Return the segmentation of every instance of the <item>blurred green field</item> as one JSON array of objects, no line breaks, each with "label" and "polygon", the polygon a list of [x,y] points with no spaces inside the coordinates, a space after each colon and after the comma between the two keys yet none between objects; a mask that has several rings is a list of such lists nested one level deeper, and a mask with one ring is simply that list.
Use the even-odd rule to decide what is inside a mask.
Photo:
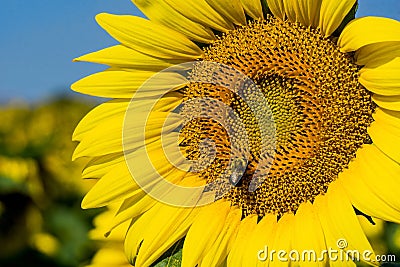
[{"label": "blurred green field", "polygon": [[[71,141],[71,135],[77,123],[96,104],[65,98],[61,98],[44,103],[32,105],[21,103],[13,103],[0,106],[0,251],[0,266],[40,266],[67,267],[89,265],[99,247],[103,247],[102,253],[97,254],[96,261],[101,263],[103,255],[107,258],[114,253],[123,259],[121,239],[110,238],[109,243],[117,246],[107,246],[106,241],[92,241],[88,236],[89,231],[94,227],[92,219],[104,209],[90,210],[81,210],[80,205],[83,196],[94,182],[81,180],[81,172],[86,160],[71,161],[71,155],[76,144]],[[360,220],[377,254],[394,254],[400,261],[400,226],[377,220],[375,227],[360,215]],[[99,239],[102,234],[101,229],[91,232],[92,238]],[[98,217],[96,227],[108,221]],[[104,213],[103,217],[111,214]]]},{"label": "blurred green field", "polygon": [[92,181],[85,181],[81,179],[81,171],[85,163],[83,159],[72,163],[71,156],[76,144],[71,141],[71,136],[74,128],[78,122],[90,109],[95,104],[69,99],[57,99],[43,104],[30,105],[22,103],[12,103],[0,107],[0,245],[0,266],[37,266],[79,266],[88,263],[96,250],[95,244],[88,238],[87,233],[92,227],[92,219],[100,210],[93,210],[85,211],[80,208],[80,203],[84,194],[90,187]]}]

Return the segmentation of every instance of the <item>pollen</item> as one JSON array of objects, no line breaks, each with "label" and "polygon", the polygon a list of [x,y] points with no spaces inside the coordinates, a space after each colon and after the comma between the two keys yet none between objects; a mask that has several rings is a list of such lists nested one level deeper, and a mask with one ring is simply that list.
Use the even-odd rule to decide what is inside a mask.
[{"label": "pollen", "polygon": [[[222,86],[205,83],[192,83],[184,89],[184,100],[207,97],[217,100],[235,110],[244,124],[244,129],[236,135],[247,134],[250,153],[245,169],[243,177],[234,176],[235,186],[229,191],[224,190],[228,184],[224,182],[215,183],[230,165],[231,139],[224,125],[212,118],[199,118],[191,120],[180,130],[183,137],[181,147],[187,157],[192,160],[198,160],[202,157],[201,140],[209,139],[214,142],[214,159],[208,167],[198,172],[201,177],[216,184],[215,190],[223,193],[218,197],[229,199],[232,204],[241,208],[244,216],[255,214],[262,217],[267,214],[275,214],[281,216],[286,213],[295,213],[301,203],[308,201],[313,202],[316,196],[326,193],[329,186],[356,156],[356,152],[363,144],[372,143],[366,129],[373,122],[372,115],[375,108],[370,94],[358,81],[359,68],[354,62],[351,56],[340,52],[335,39],[324,37],[318,30],[268,16],[265,20],[258,20],[224,34],[204,49],[203,61],[210,61],[233,67],[244,74],[252,80],[265,99],[274,121],[276,129],[273,155],[267,154],[261,149],[262,129],[246,101],[231,90]],[[262,178],[262,183],[255,191],[249,190],[251,180],[255,173]],[[209,105],[209,111],[217,113],[218,106]],[[202,75],[194,70],[191,75]],[[261,165],[269,167],[264,169],[256,167]]]}]

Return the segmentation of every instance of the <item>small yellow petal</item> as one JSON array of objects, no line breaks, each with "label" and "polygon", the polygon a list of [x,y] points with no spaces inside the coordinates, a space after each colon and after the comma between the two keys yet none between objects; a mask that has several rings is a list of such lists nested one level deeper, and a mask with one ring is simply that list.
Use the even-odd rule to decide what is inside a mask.
[{"label": "small yellow petal", "polygon": [[246,13],[251,17],[255,19],[259,19],[263,18],[263,14],[261,2],[260,0],[240,0],[241,3]]},{"label": "small yellow petal", "polygon": [[[163,112],[152,112],[151,114],[158,117],[150,120],[150,118],[146,128],[145,137],[143,135],[142,129],[139,124],[136,128],[135,125],[124,125],[125,120],[125,116],[122,115],[110,117],[100,122],[93,128],[84,132],[79,132],[78,134],[80,141],[73,154],[73,160],[86,156],[93,157],[116,153],[123,151],[128,151],[136,149],[143,146],[145,144],[140,141],[144,138],[149,142],[160,138],[162,131],[166,138],[166,136],[173,132],[182,122],[182,118],[178,114]],[[146,117],[150,114],[147,112],[135,114],[138,116]],[[164,126],[165,118],[168,114],[169,120],[169,124]],[[125,137],[123,140],[123,134]]]},{"label": "small yellow petal", "polygon": [[132,225],[130,226],[126,236],[124,245],[125,253],[127,257],[129,262],[134,266],[139,250],[144,238],[145,233],[154,230],[148,227],[148,226],[161,211],[163,207],[161,204],[159,204],[150,209],[141,216],[135,220],[132,220]]},{"label": "small yellow petal", "polygon": [[[400,213],[391,203],[381,196],[382,193],[387,194],[392,194],[395,196],[400,192],[392,192],[393,189],[397,190],[398,185],[391,189],[389,188],[392,182],[387,187],[388,192],[379,192],[374,185],[375,183],[367,182],[375,179],[377,183],[383,184],[386,179],[390,179],[394,178],[388,176],[375,173],[371,173],[371,169],[367,162],[364,161],[358,157],[349,164],[349,169],[341,173],[339,176],[344,187],[351,202],[354,207],[368,215],[390,221],[398,223],[400,222]],[[358,153],[358,155],[366,153],[363,151],[366,150],[374,153],[378,150],[365,145]]]},{"label": "small yellow petal", "polygon": [[[270,259],[268,251],[270,251],[274,242],[277,224],[277,219],[275,215],[269,214],[261,219],[255,227],[253,231],[248,234],[247,239],[248,237],[247,245],[243,251],[242,262],[238,262],[245,266],[249,266],[268,265]],[[235,264],[231,266],[236,266]]]},{"label": "small yellow petal", "polygon": [[400,211],[400,200],[397,196],[400,191],[398,186],[400,181],[400,165],[386,156],[375,144],[369,145],[360,150],[357,155],[359,162],[361,170],[363,174],[363,181],[368,185],[385,201],[394,208]]},{"label": "small yellow petal", "polygon": [[399,123],[400,117],[400,112],[388,110],[383,110],[385,109],[378,108],[373,115],[375,119],[375,120],[379,120],[381,122],[394,127],[398,128],[400,127]]},{"label": "small yellow petal", "polygon": [[392,96],[383,96],[381,95],[375,94],[372,96],[372,100],[379,106],[385,109],[396,111],[400,111],[400,95]]},{"label": "small yellow petal", "polygon": [[302,22],[298,16],[298,15],[300,12],[297,1],[287,0],[283,0],[283,4],[286,16],[290,21],[295,22]]},{"label": "small yellow petal", "polygon": [[339,1],[333,0],[322,0],[320,12],[319,28],[320,28],[325,36],[330,36],[340,25],[346,16],[350,11],[356,3],[356,0],[343,0]]},{"label": "small yellow petal", "polygon": [[[82,202],[82,207],[87,208],[104,206],[119,200],[123,200],[142,193],[142,190],[136,182],[127,166],[125,160],[111,167],[109,170],[92,188],[86,195]],[[144,168],[140,170],[140,172],[134,174],[141,178],[142,183],[141,186],[144,186],[146,190],[150,190],[157,184],[160,174],[164,180],[165,179],[174,184],[183,178],[186,172],[173,170],[170,165],[166,164],[166,161],[164,157],[160,157],[153,161],[154,167],[158,170],[159,174],[154,172],[154,170],[150,168]],[[151,152],[160,146],[157,144],[149,144],[149,153],[153,153]],[[128,161],[132,159],[137,160],[143,160],[136,157],[135,153],[131,153],[126,160]]]},{"label": "small yellow petal", "polygon": [[[377,146],[381,150],[389,157],[400,164],[400,127],[393,127],[379,120],[375,119],[375,120],[368,128],[368,133],[372,140],[373,144]],[[392,122],[400,126],[400,120],[394,118]]]},{"label": "small yellow petal", "polygon": [[365,67],[370,68],[378,67],[383,64],[387,63],[397,57],[400,57],[400,41],[398,42],[385,42],[377,43],[366,45],[357,50],[355,56],[357,65],[365,65]]},{"label": "small yellow petal", "polygon": [[[169,173],[174,172],[176,177],[172,177],[175,179],[186,174],[188,171],[175,168],[171,163],[165,152],[169,150],[178,144],[172,143],[173,144],[161,143],[159,136],[157,137],[157,141],[147,144],[145,149],[143,148],[137,150],[129,154],[129,158],[126,159],[126,161],[138,181],[143,182],[150,181],[155,182],[160,180],[158,179],[165,179]],[[173,157],[177,156],[177,157],[181,156],[182,162],[184,159],[182,155],[174,155],[167,155]],[[141,150],[145,150],[147,158],[144,158]],[[174,162],[179,165],[181,162],[173,158]],[[163,136],[163,139],[169,137],[167,136]],[[178,133],[174,133],[175,135]],[[174,175],[170,175],[171,177]]]},{"label": "small yellow petal", "polygon": [[228,21],[215,10],[204,0],[188,0],[184,1],[178,0],[165,0],[165,2],[175,9],[180,13],[189,19],[198,23],[205,26],[213,28],[219,31],[224,32],[234,29],[233,24]]},{"label": "small yellow petal", "polygon": [[240,0],[206,0],[209,5],[226,18],[233,23],[237,25],[246,25],[246,19],[243,8],[240,2]]},{"label": "small yellow petal", "polygon": [[110,154],[92,158],[87,164],[84,169],[82,173],[82,178],[100,178],[106,174],[113,168],[121,164],[125,161],[123,152],[117,152],[119,153]]},{"label": "small yellow petal", "polygon": [[129,101],[123,100],[112,100],[101,104],[93,109],[87,114],[85,116],[79,123],[75,129],[73,136],[73,140],[81,140],[81,134],[94,128],[100,123],[105,120],[106,120],[115,116],[118,117],[124,116],[129,103]]},{"label": "small yellow petal", "polygon": [[[293,249],[300,253],[300,256],[298,260],[301,266],[326,266],[326,259],[322,260],[317,260],[321,256],[322,251],[326,249],[324,235],[323,231],[314,206],[310,202],[306,202],[301,204],[296,213],[295,218],[293,245]],[[302,253],[306,251],[310,253]]]},{"label": "small yellow petal", "polygon": [[286,17],[285,12],[284,1],[282,0],[267,0],[267,3],[269,8],[275,17],[276,17],[280,18],[284,20]]},{"label": "small yellow petal", "polygon": [[224,223],[230,209],[230,203],[225,201],[219,201],[205,207],[201,210],[187,234],[183,248],[182,267],[190,267],[194,266],[200,262],[208,251],[212,246],[224,226]]},{"label": "small yellow petal", "polygon": [[155,215],[146,227],[152,231],[143,232],[143,241],[136,259],[136,266],[150,266],[155,261],[176,242],[184,236],[193,222],[195,217],[198,213],[200,209],[174,207],[163,204],[157,204],[162,206],[156,216]]},{"label": "small yellow petal", "polygon": [[348,52],[357,50],[366,45],[383,42],[400,41],[400,22],[392,19],[379,17],[362,17],[364,18],[359,18],[352,21],[347,25],[341,34],[338,41],[339,46],[343,52]]},{"label": "small yellow petal", "polygon": [[296,15],[296,19],[300,21],[304,26],[311,26],[315,28],[319,25],[320,12],[322,0],[301,0],[299,1],[293,1],[292,5],[293,4],[295,8]]},{"label": "small yellow petal", "polygon": [[[317,210],[322,227],[324,231],[327,248],[338,249],[342,248],[346,251],[351,250],[356,250],[361,253],[365,251],[374,253],[361,227],[351,203],[340,180],[336,180],[329,185],[328,191],[325,196],[319,196],[315,199],[314,204]],[[343,260],[338,262],[342,264],[348,262],[351,265],[355,266],[350,260],[346,261],[346,257]],[[364,260],[361,256],[359,260]],[[330,260],[330,264],[335,261]]]},{"label": "small yellow petal", "polygon": [[[324,218],[329,211],[328,210],[328,200],[326,194],[324,195],[318,195],[314,200],[313,206],[318,216],[317,216],[319,220],[324,233],[325,241],[325,245],[327,248],[336,249],[337,247],[337,242],[335,234],[332,227],[332,229],[329,228],[331,223],[328,218]],[[329,258],[327,258],[328,264],[326,265],[335,267],[338,266],[346,266],[346,263],[342,262],[329,260]],[[355,266],[354,262],[352,266]]]},{"label": "small yellow petal", "polygon": [[117,201],[121,201],[122,200],[133,196],[141,192],[138,186],[133,179],[126,167],[124,168],[114,169],[98,181],[85,196],[83,200],[81,205],[84,209],[88,208],[92,208],[101,207]]},{"label": "small yellow petal", "polygon": [[129,198],[125,199],[115,215],[112,220],[107,230],[109,232],[114,231],[114,229],[123,223],[129,220],[134,219],[141,215],[154,206],[157,202],[152,198],[146,193],[146,192],[142,191],[137,194]]},{"label": "small yellow petal", "polygon": [[364,67],[360,72],[360,76],[359,80],[361,84],[365,86],[368,90],[374,93],[387,96],[400,95],[400,56],[387,63],[375,68],[368,68]]},{"label": "small yellow petal", "polygon": [[[71,86],[72,90],[85,94],[110,98],[131,98],[135,95],[135,97],[142,97],[159,96],[164,94],[169,91],[175,90],[187,84],[187,80],[181,75],[177,73],[164,71],[155,75],[155,73],[150,71],[135,71],[135,72],[119,70],[109,70],[90,75],[76,82]],[[147,81],[149,78],[153,78],[151,80]],[[135,94],[138,90],[139,94]]]},{"label": "small yellow petal", "polygon": [[176,64],[182,63],[188,61],[183,59],[165,59],[159,58],[139,52],[128,47],[123,45],[116,45],[94,52],[90,53],[74,59],[74,61],[78,61],[89,62],[108,65],[113,67],[117,67],[121,69],[126,69],[139,70],[150,71],[154,72],[159,71]]},{"label": "small yellow petal", "polygon": [[252,233],[257,224],[257,216],[255,215],[249,215],[242,220],[237,231],[238,232],[228,256],[227,265],[230,266],[234,266],[239,263],[245,260],[242,260],[243,257],[243,252],[249,244],[249,237]]},{"label": "small yellow petal", "polygon": [[185,36],[169,28],[142,18],[128,15],[115,15],[102,13],[96,16],[97,21],[110,35],[123,44],[138,51],[154,56],[164,58],[179,58],[191,60],[201,57],[202,50]]},{"label": "small yellow petal", "polygon": [[[87,114],[79,123],[76,127],[73,136],[73,140],[82,140],[84,134],[92,130],[100,124],[108,123],[111,121],[121,119],[124,117],[128,109],[130,102],[125,99],[116,99],[103,103],[96,107]],[[180,94],[172,92],[159,99],[156,105],[153,110],[160,112],[168,112],[173,110],[181,103],[182,99]],[[135,105],[135,111],[144,111],[149,104],[149,103],[153,104],[154,100],[143,99]],[[142,106],[144,110],[140,110]]]},{"label": "small yellow petal", "polygon": [[154,21],[164,25],[181,33],[191,39],[199,42],[208,43],[212,42],[215,38],[214,34],[210,29],[203,26],[198,23],[194,22],[178,12],[162,0],[132,0],[137,7],[152,21]]},{"label": "small yellow petal", "polygon": [[[279,220],[275,232],[276,237],[273,244],[271,248],[277,252],[277,255],[274,255],[274,258],[269,259],[269,266],[290,266],[290,259],[289,255],[288,255],[292,248],[293,237],[294,223],[295,219],[293,214],[289,213],[285,213]],[[279,251],[285,251],[280,255]]]},{"label": "small yellow petal", "polygon": [[234,237],[236,237],[237,232],[239,224],[241,219],[242,213],[241,209],[236,208],[232,207],[226,219],[225,224],[217,239],[213,245],[208,251],[201,263],[201,266],[219,266],[223,263],[227,256],[232,246],[231,242]]},{"label": "small yellow petal", "polygon": [[291,22],[299,22],[305,26],[312,26],[316,28],[319,24],[320,13],[321,5],[322,0],[301,0],[297,1],[287,0],[269,0],[269,7],[272,13],[277,17],[284,19],[288,18]]},{"label": "small yellow petal", "polygon": [[124,117],[123,114],[121,114],[105,118],[99,123],[95,124],[95,127],[82,127],[82,132],[79,127],[75,134],[74,140],[79,140],[80,142],[76,148],[73,154],[72,159],[74,160],[81,157],[88,156],[99,156],[121,152],[123,151],[122,144],[122,129]]}]

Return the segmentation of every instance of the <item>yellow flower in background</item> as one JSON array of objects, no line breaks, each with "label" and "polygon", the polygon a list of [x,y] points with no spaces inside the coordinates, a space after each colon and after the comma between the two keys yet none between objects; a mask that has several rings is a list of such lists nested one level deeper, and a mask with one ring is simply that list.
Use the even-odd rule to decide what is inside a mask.
[{"label": "yellow flower in background", "polygon": [[[359,259],[376,266],[372,250],[355,213],[400,223],[399,185],[400,169],[400,87],[400,22],[386,18],[368,17],[351,20],[337,38],[335,33],[357,1],[312,0],[308,1],[274,0],[199,0],[180,1],[172,0],[134,0],[135,5],[149,18],[103,14],[97,16],[98,23],[121,44],[79,57],[76,61],[86,61],[109,65],[110,69],[84,78],[71,86],[77,92],[114,99],[98,106],[83,119],[74,132],[74,140],[80,141],[73,158],[91,157],[82,177],[99,179],[83,200],[83,208],[93,208],[122,202],[106,232],[127,221],[131,221],[125,240],[125,253],[133,266],[149,266],[178,241],[185,237],[182,254],[182,266],[208,266],[321,265],[356,265],[351,259],[330,258],[322,251],[329,250],[371,252],[368,257]],[[161,182],[157,175],[174,185],[187,188],[203,188],[202,194],[211,196],[211,203],[207,205],[169,205],[168,197],[182,198],[175,187],[157,187]],[[292,251],[314,250],[318,259],[312,260],[288,253]],[[171,157],[166,156],[163,149],[178,146],[176,139],[180,144]],[[193,165],[172,164],[180,159],[181,153]],[[210,101],[201,106],[194,105],[193,100],[201,98]],[[202,79],[210,74],[221,83],[212,83]],[[187,202],[200,200],[197,195],[187,195]],[[281,258],[266,251],[286,251]],[[232,157],[241,149],[246,151],[243,158]],[[146,127],[138,127],[136,121],[146,120]],[[221,107],[234,111],[236,118],[229,115]],[[159,72],[180,63],[174,71]],[[150,159],[156,173],[148,167],[146,158]],[[265,150],[264,144],[274,145],[273,150]],[[213,154],[210,162],[203,152]],[[274,124],[263,124],[263,117]],[[227,88],[232,84],[241,86],[235,89]],[[216,116],[199,118],[205,113]],[[254,186],[254,176],[261,181]],[[194,60],[193,68],[185,69]],[[241,145],[234,147],[236,139]],[[153,198],[159,195],[162,201]]]},{"label": "yellow flower in background", "polygon": [[79,202],[86,191],[90,188],[88,183],[83,183],[80,179],[82,168],[86,162],[84,158],[71,164],[70,158],[76,145],[70,141],[70,136],[79,120],[94,105],[87,103],[67,98],[57,98],[45,102],[32,104],[17,102],[11,102],[0,107],[0,116],[2,120],[0,126],[0,242],[2,246],[0,253],[0,266],[24,266],[27,262],[41,266],[76,266],[91,257],[93,248],[86,234],[90,226],[89,222],[95,214],[83,213],[79,210]]},{"label": "yellow flower in background", "polygon": [[86,267],[94,267],[107,266],[111,267],[122,266],[131,266],[127,260],[125,256],[123,248],[124,238],[129,225],[128,221],[118,226],[109,236],[105,237],[104,233],[108,231],[108,226],[112,223],[115,212],[118,210],[120,203],[109,206],[109,209],[96,216],[94,220],[95,229],[91,230],[89,233],[90,238],[100,243],[100,248],[97,252],[92,259],[91,264]]}]

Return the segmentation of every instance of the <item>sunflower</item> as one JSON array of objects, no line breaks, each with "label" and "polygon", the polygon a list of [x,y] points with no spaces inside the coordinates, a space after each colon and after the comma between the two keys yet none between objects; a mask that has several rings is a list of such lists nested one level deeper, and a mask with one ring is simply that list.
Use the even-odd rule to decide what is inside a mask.
[{"label": "sunflower", "polygon": [[[400,22],[375,16],[349,20],[357,5],[357,0],[314,0],[304,1],[282,0],[132,0],[149,19],[126,15],[99,14],[96,18],[99,24],[121,44],[82,56],[75,60],[105,64],[111,68],[84,78],[72,85],[72,89],[81,93],[114,99],[97,106],[77,126],[73,138],[79,142],[73,158],[91,157],[82,177],[99,179],[82,201],[82,208],[93,208],[122,202],[107,232],[130,220],[124,246],[129,262],[135,266],[150,266],[175,244],[183,239],[182,266],[204,266],[325,265],[354,266],[358,260],[377,265],[373,251],[359,223],[357,215],[400,223],[399,181],[400,173]],[[302,252],[314,251],[313,257],[301,257]],[[335,249],[340,257],[326,254]],[[354,257],[354,250],[362,254],[360,258]]]}]

